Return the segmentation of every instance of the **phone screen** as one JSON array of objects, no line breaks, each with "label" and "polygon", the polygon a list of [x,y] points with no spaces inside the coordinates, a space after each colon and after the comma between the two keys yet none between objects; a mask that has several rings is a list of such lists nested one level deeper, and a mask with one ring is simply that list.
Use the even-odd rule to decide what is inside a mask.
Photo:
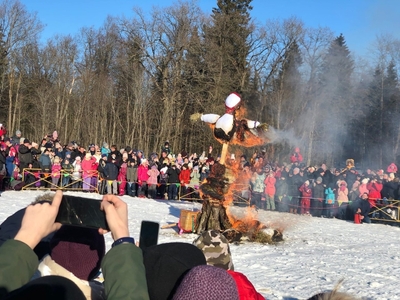
[{"label": "phone screen", "polygon": [[148,247],[155,245],[157,245],[158,240],[159,228],[159,223],[154,222],[150,221],[142,221],[141,226],[140,233],[139,246],[142,250]]},{"label": "phone screen", "polygon": [[100,208],[101,200],[91,199],[80,197],[75,196],[63,195],[58,214],[55,221],[65,225],[70,225],[79,226],[98,229],[98,228],[109,229],[106,219],[105,213]]}]

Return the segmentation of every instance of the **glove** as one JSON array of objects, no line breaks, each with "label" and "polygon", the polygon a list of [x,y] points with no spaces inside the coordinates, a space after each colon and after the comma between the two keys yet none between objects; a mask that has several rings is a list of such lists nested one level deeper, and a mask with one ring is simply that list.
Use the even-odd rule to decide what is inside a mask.
[{"label": "glove", "polygon": [[267,123],[263,123],[259,125],[258,124],[257,129],[265,131],[268,131],[269,125]]},{"label": "glove", "polygon": [[202,114],[200,113],[195,113],[190,116],[190,120],[193,122],[199,120],[201,118]]}]

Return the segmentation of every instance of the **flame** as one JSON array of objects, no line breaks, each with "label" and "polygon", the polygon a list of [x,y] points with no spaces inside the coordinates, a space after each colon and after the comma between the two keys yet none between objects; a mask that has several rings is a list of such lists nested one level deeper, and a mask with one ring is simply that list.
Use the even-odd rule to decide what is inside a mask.
[{"label": "flame", "polygon": [[[240,191],[248,189],[251,177],[251,173],[247,173],[240,168],[240,161],[230,159],[230,153],[226,153],[225,166],[226,168],[224,176],[230,180],[226,191],[223,195],[223,205],[226,210],[226,214],[233,229],[234,229],[243,233],[254,234],[267,227],[258,220],[257,212],[254,207],[248,207],[244,217],[239,219],[230,212],[229,208],[233,201],[235,191]],[[238,145],[246,147],[261,146],[269,142],[269,140],[262,132],[259,136],[260,130],[255,129],[244,130],[244,138],[242,142],[238,137],[236,131],[229,143],[231,145]],[[245,108],[241,108],[235,111],[235,116],[237,120],[243,120],[246,113]],[[215,128],[215,124],[211,124],[207,123],[213,132]],[[238,152],[234,155],[239,158],[242,153]],[[204,194],[201,190],[200,195],[202,199]],[[222,144],[224,141],[216,139]],[[203,184],[207,182],[207,179],[204,179]],[[240,132],[243,128],[239,128]]]}]

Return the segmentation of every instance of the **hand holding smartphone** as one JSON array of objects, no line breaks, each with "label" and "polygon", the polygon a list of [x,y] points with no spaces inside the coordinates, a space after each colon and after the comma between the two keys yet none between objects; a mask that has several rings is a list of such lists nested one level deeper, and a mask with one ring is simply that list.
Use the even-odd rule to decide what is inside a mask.
[{"label": "hand holding smartphone", "polygon": [[63,195],[57,216],[55,221],[60,223],[64,225],[68,225],[79,226],[98,229],[100,228],[105,229],[109,231],[110,229],[107,223],[105,212],[101,210],[101,200],[91,199],[80,197],[67,195]]}]

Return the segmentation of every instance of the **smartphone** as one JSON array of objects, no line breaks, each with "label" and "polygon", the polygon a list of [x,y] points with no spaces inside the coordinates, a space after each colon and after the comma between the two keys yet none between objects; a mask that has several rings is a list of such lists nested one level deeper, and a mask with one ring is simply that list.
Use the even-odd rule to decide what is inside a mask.
[{"label": "smartphone", "polygon": [[141,225],[139,243],[139,247],[143,250],[148,247],[155,245],[157,245],[158,240],[159,228],[159,223],[150,221],[142,221]]},{"label": "smartphone", "polygon": [[99,228],[110,230],[106,220],[105,212],[100,209],[101,200],[91,199],[80,197],[67,195],[63,195],[58,214],[55,221],[65,225],[69,225],[85,227],[98,229]]}]

